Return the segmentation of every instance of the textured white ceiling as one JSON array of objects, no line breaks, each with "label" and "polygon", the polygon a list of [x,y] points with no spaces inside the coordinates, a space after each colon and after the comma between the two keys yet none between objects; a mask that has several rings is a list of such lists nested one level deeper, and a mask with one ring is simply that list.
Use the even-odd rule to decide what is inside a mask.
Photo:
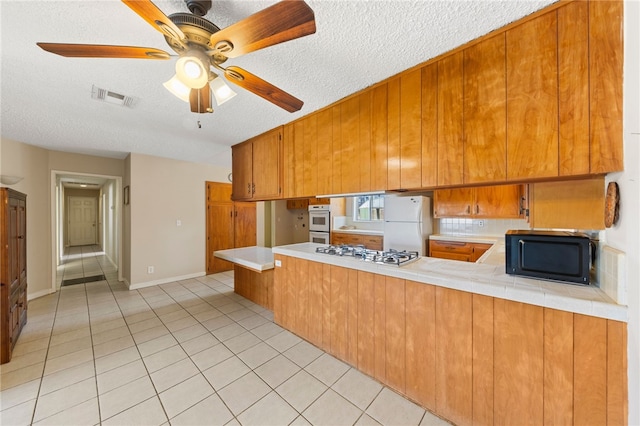
[{"label": "textured white ceiling", "polygon": [[[24,1],[2,0],[0,4],[1,42],[1,137],[51,149],[120,158],[132,152],[230,167],[230,146],[309,113],[544,7],[556,0],[490,1],[486,0],[404,1],[307,0],[315,14],[317,33],[227,61],[226,65],[238,65],[305,101],[302,111],[291,114],[236,86],[237,96],[210,114],[192,114],[188,106],[165,90],[161,85],[174,74],[175,58],[165,61],[114,59],[65,58],[45,52],[36,46],[36,42],[106,44],[155,47],[172,53],[163,36],[125,5],[118,0],[96,1]],[[223,28],[275,3],[275,1],[215,1],[206,18]],[[92,85],[140,99],[134,109],[123,108],[91,99]],[[160,0],[153,2],[166,14],[189,11],[182,0]]]}]

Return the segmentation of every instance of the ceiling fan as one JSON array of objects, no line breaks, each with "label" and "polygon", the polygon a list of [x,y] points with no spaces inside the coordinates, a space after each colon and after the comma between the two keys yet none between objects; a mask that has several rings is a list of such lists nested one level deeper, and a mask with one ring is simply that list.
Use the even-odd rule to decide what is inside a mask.
[{"label": "ceiling fan", "polygon": [[[241,87],[290,112],[299,111],[303,105],[302,101],[253,74],[237,66],[221,66],[225,61],[270,46],[315,33],[315,22],[313,10],[302,0],[284,0],[223,29],[219,28],[203,17],[211,7],[211,0],[184,0],[192,13],[177,13],[167,16],[150,0],[121,0],[125,4],[162,34],[171,48],[179,55],[176,65],[176,75],[164,84],[167,89],[180,98],[190,103],[191,111],[198,113],[213,112],[211,96],[212,91],[219,105],[236,95],[213,70],[219,71],[229,82]],[[171,57],[167,52],[154,48],[108,45],[50,43],[36,43],[46,51],[66,57],[155,59],[164,61]]]}]

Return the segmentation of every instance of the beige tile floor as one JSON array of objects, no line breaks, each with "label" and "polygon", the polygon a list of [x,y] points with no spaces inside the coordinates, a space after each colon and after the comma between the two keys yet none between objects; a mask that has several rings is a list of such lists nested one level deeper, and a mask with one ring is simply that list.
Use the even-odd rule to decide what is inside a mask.
[{"label": "beige tile floor", "polygon": [[0,367],[0,424],[103,425],[238,425],[439,425],[447,423],[365,375],[273,323],[271,312],[233,293],[233,274],[228,272],[131,291],[117,279],[117,272],[95,246],[71,250],[59,271],[58,280],[104,273],[108,280],[62,287],[58,293],[30,301],[27,323],[17,343],[12,361]]}]

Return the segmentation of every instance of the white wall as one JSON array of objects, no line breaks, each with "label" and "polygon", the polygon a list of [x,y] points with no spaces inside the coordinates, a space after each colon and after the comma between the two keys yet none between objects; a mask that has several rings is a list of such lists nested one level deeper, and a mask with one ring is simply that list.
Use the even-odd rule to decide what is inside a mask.
[{"label": "white wall", "polygon": [[[130,220],[130,234],[125,233],[125,240],[130,237],[130,269],[126,278],[131,288],[138,288],[181,279],[204,275],[206,270],[205,254],[206,250],[206,226],[205,181],[225,182],[230,171],[228,168],[186,162],[132,153],[129,157],[130,165],[129,174],[130,202],[125,220]],[[149,265],[154,267],[154,274],[147,273]],[[182,225],[177,225],[178,219]]]},{"label": "white wall", "polygon": [[305,242],[309,242],[308,217],[308,210],[302,209],[287,209],[286,204],[286,200],[280,200],[271,202],[272,206],[271,216],[273,235],[273,246],[277,246]]},{"label": "white wall", "polygon": [[619,222],[613,227],[606,230],[605,237],[607,244],[626,253],[626,275],[628,294],[628,374],[629,396],[629,425],[640,425],[640,263],[640,227],[638,223],[640,208],[640,49],[640,1],[624,1],[625,10],[624,35],[625,42],[624,63],[624,144],[625,172],[607,175],[607,182],[614,181],[619,184],[621,197]]}]

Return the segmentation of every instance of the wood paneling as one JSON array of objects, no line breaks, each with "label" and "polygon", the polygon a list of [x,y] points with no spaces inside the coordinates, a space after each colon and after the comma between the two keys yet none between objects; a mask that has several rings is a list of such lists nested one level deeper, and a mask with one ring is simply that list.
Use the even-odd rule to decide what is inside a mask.
[{"label": "wood paneling", "polygon": [[459,52],[444,58],[438,62],[438,111],[437,115],[438,125],[438,185],[454,185],[463,183],[463,161],[464,157],[463,130],[463,53]]},{"label": "wood paneling", "polygon": [[509,180],[539,177],[558,176],[558,88],[557,65],[557,25],[555,12],[550,12],[506,31],[507,59],[507,175]]},{"label": "wood paneling", "polygon": [[348,334],[348,316],[349,270],[341,267],[331,266],[331,290],[330,313],[330,353],[344,360],[347,358],[348,348],[347,344]]},{"label": "wood paneling", "polygon": [[623,4],[621,0],[589,2],[589,71],[590,103],[591,173],[600,173],[623,170],[622,117],[622,105],[623,35],[622,26]]},{"label": "wood paneling", "polygon": [[347,193],[360,191],[360,158],[358,150],[359,146],[359,116],[360,100],[357,96],[345,100],[341,105],[341,139],[343,142],[341,152],[341,169],[342,191]]},{"label": "wood paneling", "polygon": [[573,425],[573,390],[574,368],[573,364],[574,340],[573,313],[544,308],[544,425]]},{"label": "wood paneling", "polygon": [[506,180],[506,105],[505,34],[499,34],[464,50],[464,157],[464,183],[494,182]]},{"label": "wood paneling", "polygon": [[[283,286],[285,285],[287,278],[287,274],[281,265],[280,267],[274,267],[274,282],[273,303],[274,323],[282,325],[282,317],[284,309],[287,309],[286,304],[283,304]],[[274,262],[278,262],[282,265],[288,261],[288,257],[277,254],[274,254]]]},{"label": "wood paneling", "polygon": [[422,144],[421,140],[422,120],[422,102],[421,98],[422,88],[421,77],[423,72],[419,69],[402,75],[400,79],[400,184],[403,189],[421,187],[422,173],[421,160],[422,162]]},{"label": "wood paneling", "polygon": [[473,294],[472,298],[473,322],[473,348],[472,352],[473,366],[473,375],[472,388],[473,396],[472,413],[474,425],[493,425],[493,413],[494,409],[493,402],[494,364],[493,343],[494,339],[493,328],[494,317],[492,297]]},{"label": "wood paneling", "polygon": [[422,68],[422,146],[421,150],[422,154],[422,187],[432,187],[437,186],[438,180],[438,77],[438,67],[437,63],[433,63]]},{"label": "wood paneling", "polygon": [[349,268],[348,273],[348,305],[347,328],[347,356],[345,360],[350,364],[357,367],[358,357],[358,271]]},{"label": "wood paneling", "polygon": [[309,336],[309,320],[308,316],[310,278],[309,277],[309,262],[303,259],[295,258],[294,292],[296,293],[296,317],[295,321],[296,327],[296,333],[304,337]]},{"label": "wood paneling", "polygon": [[628,400],[627,395],[628,383],[626,354],[627,348],[627,324],[621,322],[609,320],[607,323],[607,425],[626,425],[628,418]]},{"label": "wood paneling", "polygon": [[387,363],[386,356],[386,283],[385,276],[381,275],[375,274],[374,279],[374,341],[375,353],[374,357],[375,371],[374,377],[380,381],[386,383],[386,365]]},{"label": "wood paneling", "polygon": [[436,325],[435,316],[435,287],[421,283],[405,281],[406,314],[406,395],[428,409],[435,410],[435,380],[436,370],[435,351],[436,347],[435,340]]},{"label": "wood paneling", "polygon": [[358,304],[357,361],[357,366],[359,370],[371,376],[375,376],[375,293],[374,274],[361,271],[358,271]]},{"label": "wood paneling", "polygon": [[495,298],[494,303],[494,423],[499,424],[539,425],[543,423],[543,308]]},{"label": "wood paneling", "polygon": [[233,234],[234,248],[254,246],[257,244],[257,220],[256,203],[252,202],[234,202],[233,207],[234,213],[232,230]]},{"label": "wood paneling", "polygon": [[470,424],[472,420],[472,367],[473,363],[472,354],[472,294],[440,287],[436,287],[436,388],[436,411],[457,424]]},{"label": "wood paneling", "polygon": [[575,314],[574,319],[574,425],[603,425],[607,423],[607,322],[594,317]]},{"label": "wood paneling", "polygon": [[304,138],[305,132],[304,133],[305,124],[304,120],[298,120],[293,124],[294,150],[294,197],[301,197],[305,196],[304,189],[304,180],[305,168],[304,164],[305,150],[305,142]]},{"label": "wood paneling", "polygon": [[388,135],[387,142],[388,162],[387,189],[396,189],[401,188],[400,165],[400,78],[391,79],[387,84],[388,126],[387,125]]},{"label": "wood paneling", "polygon": [[559,116],[559,176],[588,174],[590,169],[589,124],[589,102],[588,11],[588,2],[575,1],[557,10],[558,24],[558,94]]},{"label": "wood paneling", "polygon": [[316,166],[317,170],[317,192],[311,195],[328,194],[332,193],[333,163],[333,123],[332,110],[328,108],[317,113],[317,162]]},{"label": "wood paneling", "polygon": [[342,151],[341,118],[342,103],[339,103],[331,107],[332,117],[332,126],[333,130],[332,135],[333,160],[332,169],[332,189],[331,193],[338,194],[343,192],[342,187],[342,162],[341,164]]},{"label": "wood paneling", "polygon": [[322,310],[322,343],[321,347],[326,351],[330,351],[331,343],[331,270],[331,266],[327,264],[322,264],[322,276],[321,280],[323,309]]},{"label": "wood paneling", "polygon": [[385,341],[386,345],[385,358],[386,383],[391,387],[401,392],[405,391],[406,380],[405,373],[405,354],[406,350],[405,329],[405,281],[401,279],[389,277],[385,277],[385,284],[386,288],[385,295]]},{"label": "wood paneling", "polygon": [[371,190],[387,190],[387,161],[388,157],[387,146],[388,133],[387,126],[388,107],[387,94],[387,85],[383,84],[372,89],[371,130]]},{"label": "wood paneling", "polygon": [[323,264],[318,262],[312,262],[306,261],[309,284],[308,291],[308,340],[315,345],[319,347],[323,347],[323,314],[324,310],[323,303]]},{"label": "wood paneling", "polygon": [[283,197],[286,198],[295,197],[296,175],[295,164],[296,166],[295,151],[295,132],[293,123],[289,123],[283,126]]}]

